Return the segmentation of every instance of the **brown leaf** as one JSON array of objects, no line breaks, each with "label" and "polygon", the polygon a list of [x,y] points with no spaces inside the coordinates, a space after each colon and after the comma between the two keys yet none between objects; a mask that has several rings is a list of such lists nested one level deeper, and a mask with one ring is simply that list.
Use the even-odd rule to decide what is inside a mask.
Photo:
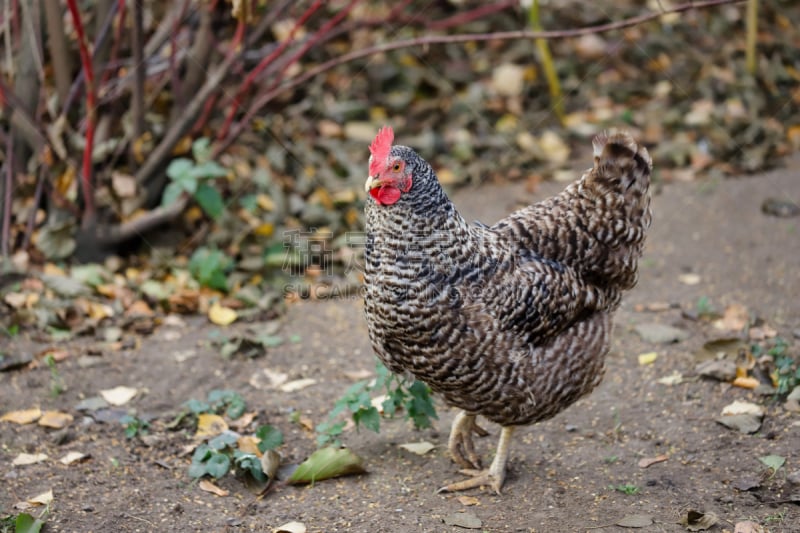
[{"label": "brown leaf", "polygon": [[32,423],[38,420],[42,416],[42,412],[38,407],[30,409],[13,411],[9,412],[0,417],[0,421],[5,421],[23,425]]},{"label": "brown leaf", "polygon": [[734,533],[765,533],[765,528],[757,523],[750,521],[743,521],[735,524]]},{"label": "brown leaf", "polygon": [[69,425],[73,420],[73,416],[67,413],[56,411],[45,411],[38,421],[38,425],[56,429],[61,429]]},{"label": "brown leaf", "polygon": [[219,487],[210,481],[205,479],[201,479],[197,486],[202,490],[216,495],[220,497],[224,497],[229,495],[229,491],[226,490]]},{"label": "brown leaf", "polygon": [[663,462],[668,460],[668,456],[665,454],[661,454],[655,457],[647,458],[643,458],[639,460],[638,465],[641,468],[647,468],[652,465],[658,463]]},{"label": "brown leaf", "polygon": [[457,498],[460,503],[465,506],[472,506],[479,505],[480,501],[476,497],[470,496],[460,496]]},{"label": "brown leaf", "polygon": [[686,515],[682,516],[680,523],[686,527],[690,531],[700,531],[709,529],[719,521],[718,517],[712,513],[706,513],[694,510],[689,510]]},{"label": "brown leaf", "polygon": [[749,323],[749,314],[746,307],[740,304],[732,304],[725,309],[722,317],[713,323],[714,327],[720,330],[727,331],[740,331],[746,327]]}]

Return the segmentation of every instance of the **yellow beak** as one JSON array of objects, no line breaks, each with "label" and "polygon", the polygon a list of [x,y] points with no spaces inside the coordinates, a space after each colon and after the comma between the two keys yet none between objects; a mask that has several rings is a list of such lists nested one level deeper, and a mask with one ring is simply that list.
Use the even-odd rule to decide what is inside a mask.
[{"label": "yellow beak", "polygon": [[372,189],[379,187],[384,183],[379,179],[372,176],[368,176],[365,185],[365,191],[368,192]]}]

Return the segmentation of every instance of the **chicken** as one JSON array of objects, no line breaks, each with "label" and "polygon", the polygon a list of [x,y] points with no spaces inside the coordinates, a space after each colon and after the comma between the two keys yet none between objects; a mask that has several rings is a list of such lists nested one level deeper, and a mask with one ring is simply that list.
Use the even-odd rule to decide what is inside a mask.
[{"label": "chicken", "polygon": [[[514,428],[549,419],[594,389],[603,377],[605,357],[609,350],[613,316],[623,291],[632,288],[637,280],[637,265],[651,219],[649,185],[652,163],[647,151],[624,132],[594,139],[594,167],[556,196],[515,212],[492,226],[467,223],[444,193],[430,165],[410,148],[393,144],[394,133],[384,126],[370,146],[369,175],[366,184],[365,312],[372,349],[391,371],[401,374],[409,372],[461,411],[454,419],[448,445],[452,458],[470,478],[444,486],[441,491],[463,490],[487,484],[500,494]],[[487,433],[475,422],[478,414],[502,426],[500,438],[492,465],[483,471],[471,437]]]}]

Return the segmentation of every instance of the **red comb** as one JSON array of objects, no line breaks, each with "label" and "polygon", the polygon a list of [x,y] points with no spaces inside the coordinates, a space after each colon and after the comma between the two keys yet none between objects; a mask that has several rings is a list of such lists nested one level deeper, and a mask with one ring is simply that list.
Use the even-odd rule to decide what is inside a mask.
[{"label": "red comb", "polygon": [[377,175],[382,169],[389,154],[394,137],[393,129],[387,125],[380,129],[375,138],[369,147],[370,152],[372,155],[372,161],[369,168],[369,176]]}]

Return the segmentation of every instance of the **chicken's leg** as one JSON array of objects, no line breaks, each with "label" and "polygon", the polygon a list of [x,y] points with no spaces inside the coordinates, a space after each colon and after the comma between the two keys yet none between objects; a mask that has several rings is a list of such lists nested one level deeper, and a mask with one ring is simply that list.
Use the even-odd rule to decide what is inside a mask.
[{"label": "chicken's leg", "polygon": [[462,481],[452,483],[440,488],[438,492],[450,492],[464,490],[485,485],[489,485],[497,494],[501,494],[501,489],[504,482],[507,461],[509,453],[511,438],[515,428],[511,426],[502,427],[501,435],[493,462],[488,470],[466,469],[460,472],[473,477]]},{"label": "chicken's leg", "polygon": [[475,450],[472,438],[472,432],[476,433],[480,436],[487,436],[488,432],[476,424],[476,417],[461,410],[456,416],[452,424],[451,431],[448,443],[448,448],[452,458],[458,465],[465,469],[480,469],[481,465],[481,461]]}]

